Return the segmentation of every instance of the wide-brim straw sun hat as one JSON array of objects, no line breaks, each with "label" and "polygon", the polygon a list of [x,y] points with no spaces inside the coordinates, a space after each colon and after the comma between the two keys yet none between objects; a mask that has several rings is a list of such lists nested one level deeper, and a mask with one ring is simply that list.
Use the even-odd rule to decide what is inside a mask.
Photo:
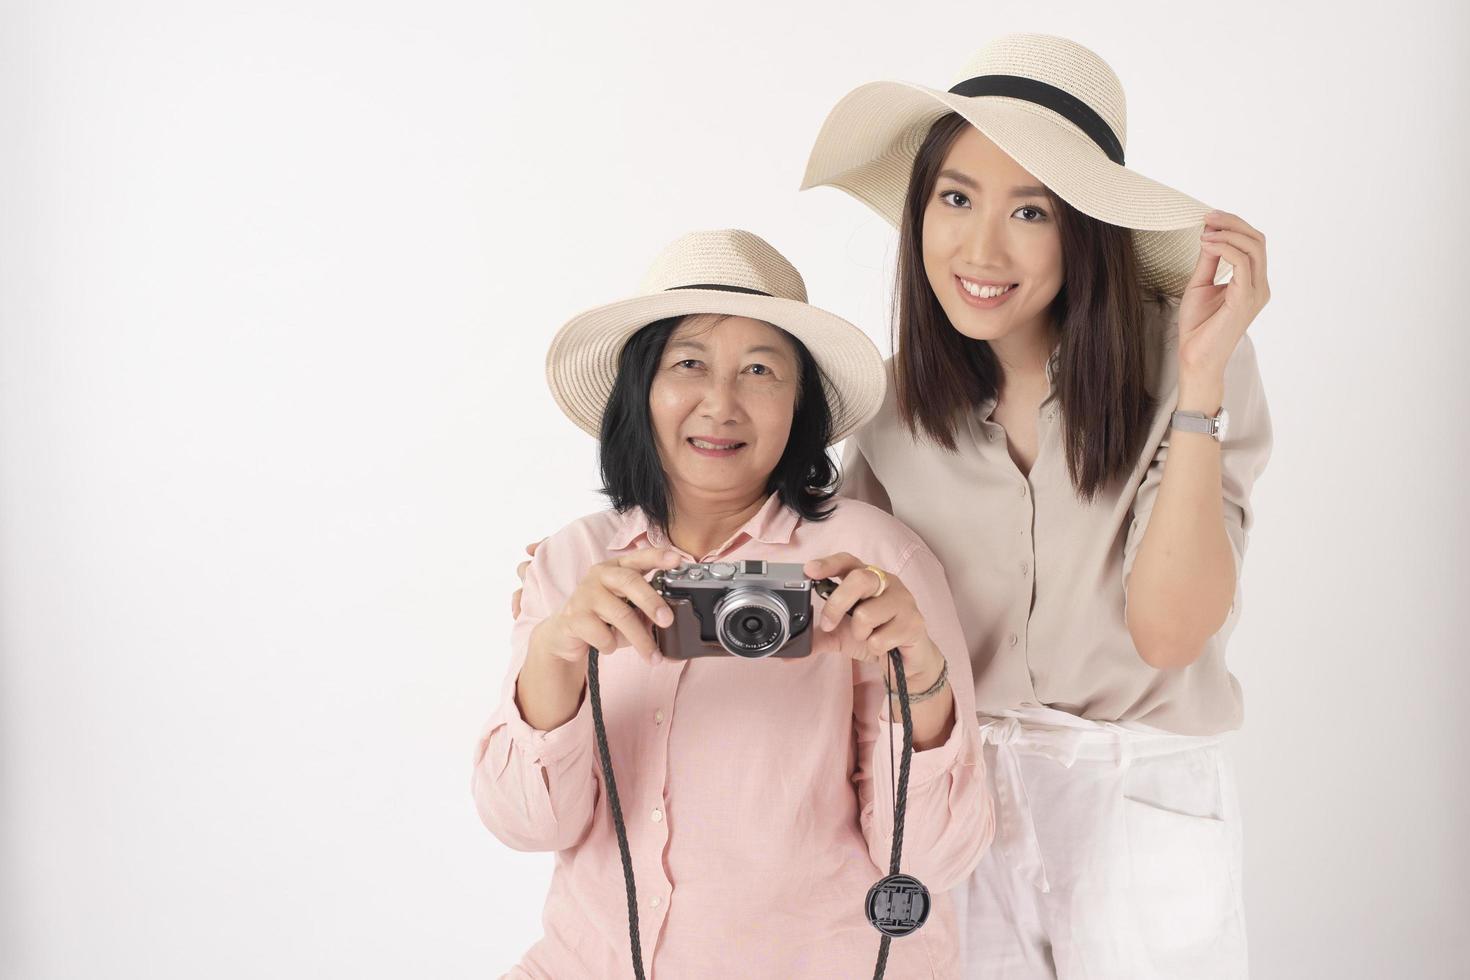
[{"label": "wide-brim straw sun hat", "polygon": [[1099,221],[1132,229],[1142,285],[1177,297],[1183,291],[1198,259],[1207,205],[1126,167],[1126,106],[1121,82],[1107,63],[1090,49],[1065,38],[1036,34],[1011,34],[986,44],[947,91],[907,82],[883,81],[862,85],[841,99],[826,119],[809,158],[801,189],[824,185],[842,189],[867,204],[895,226],[899,225],[913,161],[933,122],[950,112],[959,114],[1070,206]]},{"label": "wide-brim straw sun hat", "polygon": [[622,346],[642,327],[666,318],[697,313],[745,317],[769,323],[800,339],[819,366],[832,419],[832,442],[840,441],[874,415],[882,404],[887,382],[882,358],[873,342],[859,328],[836,315],[808,304],[805,283],[791,263],[766,241],[749,231],[729,229],[688,233],[664,249],[652,265],[636,296],[591,309],[572,318],[556,334],[547,353],[547,381],[556,403],[575,424],[597,438],[603,413],[614,385]]}]

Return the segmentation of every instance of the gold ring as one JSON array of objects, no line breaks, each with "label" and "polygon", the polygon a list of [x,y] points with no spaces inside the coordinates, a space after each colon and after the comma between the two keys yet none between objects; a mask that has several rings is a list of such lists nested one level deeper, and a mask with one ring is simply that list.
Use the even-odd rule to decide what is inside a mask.
[{"label": "gold ring", "polygon": [[875,598],[882,595],[886,590],[888,582],[885,572],[882,569],[870,564],[865,566],[867,570],[871,571],[878,577],[880,585],[877,591],[869,598]]}]

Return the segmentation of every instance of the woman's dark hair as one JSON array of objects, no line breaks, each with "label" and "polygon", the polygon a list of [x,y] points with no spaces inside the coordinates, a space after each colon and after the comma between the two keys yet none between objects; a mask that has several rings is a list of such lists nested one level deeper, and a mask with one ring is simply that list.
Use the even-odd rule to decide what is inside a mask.
[{"label": "woman's dark hair", "polygon": [[[1146,385],[1145,293],[1139,285],[1130,230],[1083,215],[1048,190],[1052,212],[1060,231],[1064,269],[1063,285],[1050,309],[1061,338],[1054,378],[1063,418],[1063,443],[1070,476],[1078,496],[1091,500],[1100,489],[1133,470],[1154,407]],[[950,451],[956,450],[955,433],[960,415],[996,395],[1002,370],[988,342],[965,337],[949,322],[925,273],[922,249],[923,218],[946,154],[969,122],[953,112],[935,121],[915,157],[904,203],[897,268],[894,369],[898,410],[915,437],[923,434]]]},{"label": "woman's dark hair", "polygon": [[[619,513],[636,506],[643,510],[651,523],[667,532],[672,512],[672,504],[649,409],[650,391],[668,340],[685,317],[673,317],[649,323],[630,338],[620,352],[617,375],[602,418],[600,437],[600,465],[604,492]],[[830,516],[832,508],[826,505],[835,494],[838,472],[827,451],[832,429],[832,416],[821,371],[807,348],[794,335],[781,331],[795,350],[800,370],[796,406],[785,449],[767,482],[766,493],[777,493],[782,504],[794,510],[805,520],[818,521]]]}]

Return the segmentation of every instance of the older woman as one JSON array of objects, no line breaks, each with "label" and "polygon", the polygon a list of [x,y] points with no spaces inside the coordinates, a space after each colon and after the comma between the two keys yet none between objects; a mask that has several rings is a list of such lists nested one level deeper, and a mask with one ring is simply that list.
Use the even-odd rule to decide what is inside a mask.
[{"label": "older woman", "polygon": [[[483,733],[472,782],[481,819],[497,837],[516,849],[555,851],[557,859],[540,939],[509,974],[513,978],[629,976],[630,912],[648,977],[855,977],[870,971],[879,939],[864,917],[864,896],[888,864],[893,825],[892,755],[897,700],[885,692],[889,650],[899,651],[912,705],[913,758],[906,806],[904,867],[935,895],[934,912],[921,930],[894,943],[888,967],[894,977],[948,977],[958,974],[956,925],[942,892],[966,878],[992,836],[966,646],[940,564],[915,533],[876,507],[835,497],[828,446],[862,424],[882,404],[884,369],[876,349],[856,327],[806,304],[802,277],[770,245],[746,231],[686,235],[660,255],[639,296],[584,313],[562,328],[548,354],[548,376],[559,406],[584,429],[598,436],[609,510],[576,520],[540,545],[528,570],[502,700]],[[687,562],[798,562],[811,579],[841,578],[840,587],[815,608],[809,657],[664,656],[654,630],[675,622],[669,602],[644,576]],[[587,687],[589,648],[598,654],[607,743],[636,889],[635,909],[620,866],[619,835],[598,762]]]}]

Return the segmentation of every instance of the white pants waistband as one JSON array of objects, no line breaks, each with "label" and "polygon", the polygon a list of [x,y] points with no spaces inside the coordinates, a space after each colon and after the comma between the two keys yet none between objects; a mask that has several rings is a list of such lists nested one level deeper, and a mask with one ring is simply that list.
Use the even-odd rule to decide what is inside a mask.
[{"label": "white pants waistband", "polygon": [[1019,754],[1044,756],[1069,769],[1080,762],[1125,767],[1134,759],[1163,756],[1220,743],[1224,735],[1196,736],[1174,734],[1140,726],[1092,721],[1049,708],[1022,708],[996,715],[978,715],[982,742],[996,747],[992,776],[996,797],[997,828],[995,842],[1015,871],[1045,893],[1050,891],[1029,799],[1018,758]]}]

